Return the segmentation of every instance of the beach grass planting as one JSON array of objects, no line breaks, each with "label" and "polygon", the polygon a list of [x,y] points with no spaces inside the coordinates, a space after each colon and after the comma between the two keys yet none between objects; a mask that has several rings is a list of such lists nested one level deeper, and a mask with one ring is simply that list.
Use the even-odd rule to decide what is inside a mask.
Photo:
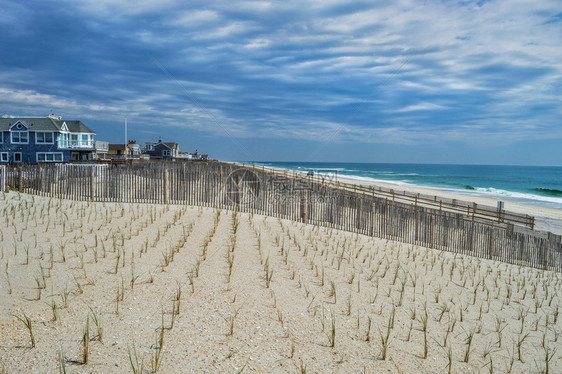
[{"label": "beach grass planting", "polygon": [[[6,244],[2,261],[4,276],[0,283],[0,320],[7,315],[6,334],[0,334],[0,361],[8,372],[30,372],[33,359],[38,372],[74,371],[86,354],[84,336],[87,328],[87,370],[109,372],[116,366],[132,372],[237,371],[255,371],[358,372],[469,372],[473,371],[525,373],[533,370],[553,373],[561,370],[559,310],[562,279],[558,273],[502,263],[294,221],[206,207],[100,202],[78,202],[9,192],[0,202],[0,220],[8,222],[1,233]],[[21,319],[11,317],[15,310],[26,310],[36,346],[29,350],[31,333]],[[74,360],[60,359],[62,350]],[[253,348],[250,360],[246,351],[250,343]]]}]

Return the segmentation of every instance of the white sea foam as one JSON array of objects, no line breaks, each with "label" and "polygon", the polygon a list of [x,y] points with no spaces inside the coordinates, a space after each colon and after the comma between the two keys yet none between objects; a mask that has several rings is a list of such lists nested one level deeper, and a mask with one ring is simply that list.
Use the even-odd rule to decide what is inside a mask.
[{"label": "white sea foam", "polygon": [[557,208],[562,208],[562,198],[544,196],[511,191],[493,188],[477,188],[473,190],[449,188],[445,187],[426,186],[424,185],[414,184],[408,181],[383,180],[367,177],[347,175],[339,175],[342,177],[353,180],[361,181],[365,181],[377,183],[389,183],[401,186],[417,187],[426,189],[430,189],[458,194],[460,195],[489,197],[499,199],[505,199],[537,205],[549,206]]},{"label": "white sea foam", "polygon": [[544,196],[533,194],[522,193],[493,188],[477,188],[475,191],[485,196],[493,195],[494,196],[506,197],[516,199],[531,200],[545,202],[553,203],[562,205],[562,198]]},{"label": "white sea foam", "polygon": [[[353,180],[369,182],[382,183],[389,183],[399,185],[410,186],[414,187],[415,185],[412,184],[405,181],[377,179],[371,177],[367,177],[354,175],[349,175],[339,174],[336,176],[343,178]],[[421,187],[423,186],[418,186]]]}]

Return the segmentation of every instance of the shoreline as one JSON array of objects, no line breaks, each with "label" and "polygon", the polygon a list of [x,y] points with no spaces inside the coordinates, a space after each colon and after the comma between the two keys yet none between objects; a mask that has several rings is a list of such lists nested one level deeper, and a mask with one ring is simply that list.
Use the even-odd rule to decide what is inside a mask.
[{"label": "shoreline", "polygon": [[[345,183],[369,187],[373,186],[419,194],[449,199],[455,199],[469,202],[491,207],[496,207],[498,201],[504,202],[504,209],[511,212],[530,215],[535,217],[535,230],[540,231],[548,231],[558,235],[562,235],[562,209],[540,205],[528,204],[521,202],[487,196],[482,196],[457,192],[448,191],[441,189],[424,186],[420,186],[397,182],[376,180],[360,179],[344,176],[337,174],[336,180]],[[297,171],[288,169],[265,166],[266,169],[284,170],[293,171],[297,173],[306,173],[303,171]],[[248,166],[252,164],[237,163]]]},{"label": "shoreline", "polygon": [[386,188],[432,196],[466,201],[488,206],[496,207],[498,201],[503,201],[505,210],[517,213],[526,214],[535,217],[535,230],[540,231],[548,231],[562,236],[562,209],[558,209],[544,206],[526,204],[510,200],[497,198],[457,193],[426,187],[416,186],[386,182],[360,180],[338,176],[338,180],[346,183],[369,187],[373,186]]}]

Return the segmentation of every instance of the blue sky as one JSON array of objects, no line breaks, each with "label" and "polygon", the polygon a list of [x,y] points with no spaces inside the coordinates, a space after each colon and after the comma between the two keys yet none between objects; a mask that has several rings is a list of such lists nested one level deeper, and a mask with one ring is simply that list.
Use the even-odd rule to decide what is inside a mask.
[{"label": "blue sky", "polygon": [[100,140],[124,142],[124,116],[128,117],[129,138],[142,143],[162,139],[179,142],[182,150],[190,151],[196,148],[216,158],[232,160],[337,161],[562,165],[562,9],[559,1],[353,1],[335,0],[235,1],[124,1],[120,0],[54,1],[3,1],[0,10],[0,113],[45,115],[52,111],[66,119],[80,119],[96,131]]}]

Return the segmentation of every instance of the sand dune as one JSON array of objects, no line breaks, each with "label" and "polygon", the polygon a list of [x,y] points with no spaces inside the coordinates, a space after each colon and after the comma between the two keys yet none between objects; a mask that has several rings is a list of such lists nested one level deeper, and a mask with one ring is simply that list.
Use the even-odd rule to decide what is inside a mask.
[{"label": "sand dune", "polygon": [[[192,372],[385,373],[502,372],[525,373],[562,371],[559,314],[561,281],[559,274],[448,253],[274,218],[205,208],[165,205],[90,203],[50,199],[9,192],[0,199],[1,228],[0,329],[0,368],[6,372],[57,372],[64,367],[67,372],[157,372],[168,373]],[[24,322],[28,316],[35,345]]]}]

